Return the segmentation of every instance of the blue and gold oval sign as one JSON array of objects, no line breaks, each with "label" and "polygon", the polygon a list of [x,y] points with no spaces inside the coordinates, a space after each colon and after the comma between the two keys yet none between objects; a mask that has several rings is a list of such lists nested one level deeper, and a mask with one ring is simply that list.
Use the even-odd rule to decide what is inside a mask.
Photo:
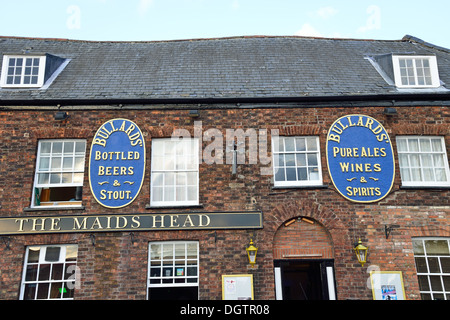
[{"label": "blue and gold oval sign", "polygon": [[328,169],[334,185],[340,194],[350,201],[367,203],[382,200],[390,191],[394,182],[395,166],[392,145],[388,134],[384,127],[374,118],[364,115],[347,115],[336,120],[331,126],[328,133],[326,146]]},{"label": "blue and gold oval sign", "polygon": [[138,126],[130,120],[122,119],[114,119],[106,122],[97,130],[92,142],[90,155],[89,178],[91,191],[97,201],[102,205],[109,208],[120,208],[129,205],[136,198],[140,191],[145,175],[145,147],[144,138]]}]

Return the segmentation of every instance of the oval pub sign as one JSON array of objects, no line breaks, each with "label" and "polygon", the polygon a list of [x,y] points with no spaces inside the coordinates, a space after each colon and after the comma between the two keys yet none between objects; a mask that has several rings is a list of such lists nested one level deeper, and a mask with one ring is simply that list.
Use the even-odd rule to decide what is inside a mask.
[{"label": "oval pub sign", "polygon": [[136,198],[140,191],[144,179],[145,169],[145,147],[144,138],[138,126],[130,120],[124,119],[113,119],[104,123],[97,131],[93,139],[90,155],[89,178],[91,191],[97,201],[102,205],[109,208],[120,208],[129,205]]},{"label": "oval pub sign", "polygon": [[388,134],[384,127],[374,118],[364,115],[347,115],[336,120],[331,126],[328,133],[326,146],[328,169],[334,185],[340,194],[350,201],[366,203],[378,201],[387,196],[391,189],[394,181],[395,167],[392,145]]}]

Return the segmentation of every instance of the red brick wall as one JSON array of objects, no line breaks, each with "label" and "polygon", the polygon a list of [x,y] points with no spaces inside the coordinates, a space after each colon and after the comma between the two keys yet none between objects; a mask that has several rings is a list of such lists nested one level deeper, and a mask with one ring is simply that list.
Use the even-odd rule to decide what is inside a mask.
[{"label": "red brick wall", "polygon": [[[200,110],[200,117],[194,121],[202,121],[203,132],[215,127],[225,134],[226,129],[248,128],[261,129],[269,129],[280,129],[280,135],[318,135],[320,140],[323,182],[328,188],[273,189],[272,175],[260,175],[262,165],[245,163],[237,166],[237,175],[231,176],[231,164],[200,164],[200,208],[149,209],[151,139],[158,137],[169,137],[175,127],[193,131],[193,119],[188,117],[188,110],[68,110],[70,117],[66,122],[53,121],[54,111],[0,110],[0,216],[41,216],[75,214],[106,214],[112,211],[99,205],[89,191],[88,170],[90,144],[96,131],[105,121],[115,118],[126,118],[136,122],[146,138],[147,165],[143,187],[137,199],[130,206],[114,210],[113,214],[167,212],[261,210],[264,217],[262,230],[230,230],[135,232],[133,244],[129,232],[97,233],[94,247],[88,234],[75,234],[20,236],[9,236],[9,248],[0,241],[0,299],[17,299],[19,294],[25,247],[34,244],[79,243],[78,263],[81,273],[82,288],[75,290],[75,299],[146,299],[148,241],[167,240],[199,240],[200,254],[200,299],[221,299],[221,274],[253,273],[254,277],[255,299],[274,299],[273,260],[280,256],[276,249],[286,245],[287,233],[278,233],[278,230],[295,231],[297,237],[321,237],[329,248],[323,254],[334,258],[338,299],[372,299],[372,292],[367,286],[368,268],[373,265],[383,270],[402,271],[407,299],[418,299],[419,295],[412,250],[411,236],[450,236],[450,190],[401,189],[401,184],[394,136],[406,134],[431,134],[444,135],[448,154],[450,154],[450,113],[448,107],[396,107],[399,115],[391,117],[383,115],[383,107],[235,109],[231,110],[223,109]],[[334,188],[327,170],[325,151],[326,135],[330,125],[339,117],[358,113],[365,114],[381,121],[390,134],[396,160],[396,174],[392,192],[382,201],[371,204],[355,204],[344,199]],[[23,211],[30,206],[38,140],[44,138],[87,138],[86,165],[83,192],[84,210]],[[369,248],[368,263],[362,268],[357,262],[352,249],[354,242],[360,237]],[[259,250],[255,267],[250,269],[245,250],[252,237]],[[316,224],[296,223],[286,228],[283,223],[300,216],[310,217]],[[387,240],[384,234],[385,224],[400,224],[400,228],[394,230]],[[203,140],[203,149],[211,142]]]}]

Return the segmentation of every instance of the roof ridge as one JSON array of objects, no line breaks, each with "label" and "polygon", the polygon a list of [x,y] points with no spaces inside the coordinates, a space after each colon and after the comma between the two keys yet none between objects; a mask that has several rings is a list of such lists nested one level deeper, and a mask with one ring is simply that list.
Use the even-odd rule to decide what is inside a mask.
[{"label": "roof ridge", "polygon": [[432,43],[427,42],[419,38],[415,37],[411,35],[405,35],[402,39],[402,41],[406,41],[416,43],[424,46],[427,47],[442,51],[445,51],[446,53],[450,53],[450,49],[432,44]]},{"label": "roof ridge", "polygon": [[297,39],[324,40],[344,41],[348,41],[387,42],[395,42],[404,41],[406,36],[400,40],[386,40],[368,39],[346,38],[317,37],[297,35],[252,35],[230,36],[221,37],[203,38],[180,39],[160,40],[87,40],[79,39],[57,38],[36,37],[14,36],[4,36],[0,35],[0,40],[7,39],[39,40],[44,41],[78,42],[99,43],[153,43],[176,42],[202,41],[211,40],[247,39],[270,38],[290,39],[289,38]]}]

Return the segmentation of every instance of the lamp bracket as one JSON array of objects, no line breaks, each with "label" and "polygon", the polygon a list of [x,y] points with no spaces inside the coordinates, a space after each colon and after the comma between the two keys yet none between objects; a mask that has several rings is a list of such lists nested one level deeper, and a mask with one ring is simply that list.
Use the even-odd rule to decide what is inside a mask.
[{"label": "lamp bracket", "polygon": [[385,225],[385,233],[386,239],[388,239],[390,234],[393,229],[400,228],[400,226],[395,224],[396,225]]},{"label": "lamp bracket", "polygon": [[11,238],[6,236],[4,236],[0,237],[0,238],[3,242],[5,244],[6,250],[10,250],[10,246]]}]

